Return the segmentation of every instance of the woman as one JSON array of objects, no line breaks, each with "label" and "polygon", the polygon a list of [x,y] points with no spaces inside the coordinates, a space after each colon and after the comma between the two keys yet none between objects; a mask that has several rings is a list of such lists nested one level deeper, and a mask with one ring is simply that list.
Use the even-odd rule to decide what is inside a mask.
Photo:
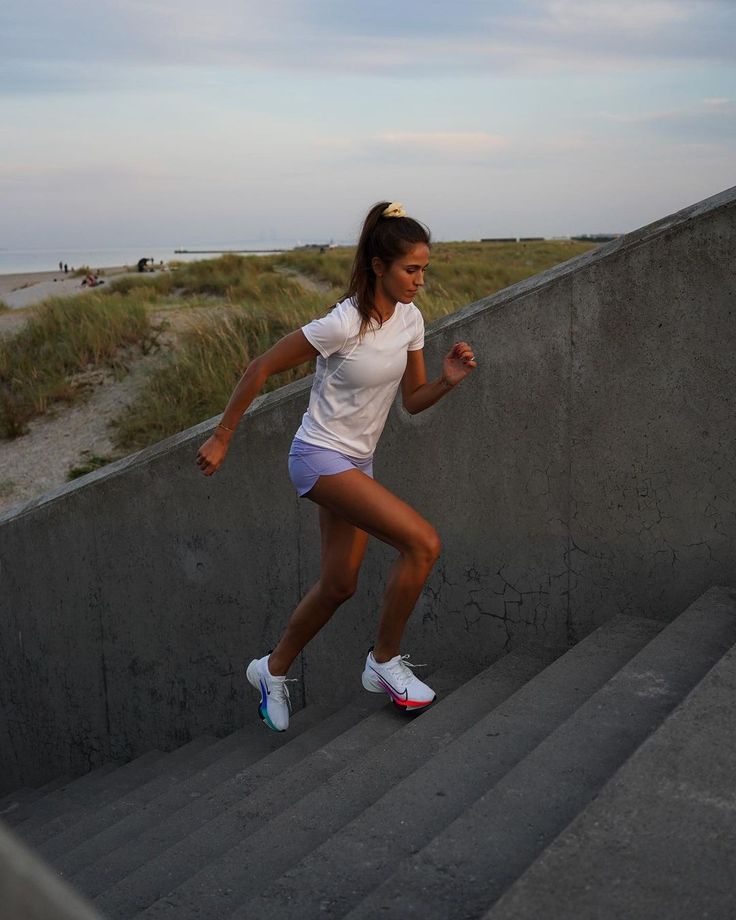
[{"label": "woman", "polygon": [[373,479],[372,456],[400,382],[404,407],[413,415],[430,407],[457,385],[477,366],[469,344],[458,341],[444,359],[441,376],[427,383],[423,354],[424,322],[412,299],[423,286],[430,255],[430,234],[422,224],[407,216],[401,204],[382,202],[370,209],[362,228],[346,297],[324,316],[287,335],[249,365],[231,397],[215,432],[199,449],[197,463],[205,475],[212,475],[221,465],[238,422],[269,376],[317,358],[317,364],[308,407],[289,453],[289,472],[296,491],[319,506],[322,552],[320,579],[297,605],[278,644],[269,655],[253,660],[246,669],[247,679],[260,693],[259,715],[268,727],[279,732],[289,727],[289,700],[285,676],[296,657],[345,600],[354,594],[369,534],[393,546],[400,552],[387,582],[375,645],[368,654],[362,676],[365,690],[387,693],[399,706],[414,712],[435,700],[434,691],[414,675],[399,648],[405,626],[433,565],[440,554],[440,540],[434,528],[411,507]]}]

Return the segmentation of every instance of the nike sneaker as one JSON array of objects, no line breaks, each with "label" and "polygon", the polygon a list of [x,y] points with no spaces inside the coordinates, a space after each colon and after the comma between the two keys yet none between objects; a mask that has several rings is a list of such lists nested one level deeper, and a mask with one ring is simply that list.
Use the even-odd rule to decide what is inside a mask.
[{"label": "nike sneaker", "polygon": [[259,715],[267,727],[274,731],[284,731],[288,728],[290,709],[291,709],[286,676],[275,676],[270,673],[268,666],[269,654],[260,659],[255,659],[247,666],[246,677],[250,684],[260,692],[261,697],[258,709]]},{"label": "nike sneaker", "polygon": [[384,663],[379,663],[374,659],[372,650],[368,653],[362,677],[363,687],[368,691],[386,693],[396,705],[407,711],[416,711],[429,705],[435,698],[435,692],[412,673],[411,667],[422,667],[422,665],[413,665],[408,662],[409,655],[398,655]]}]

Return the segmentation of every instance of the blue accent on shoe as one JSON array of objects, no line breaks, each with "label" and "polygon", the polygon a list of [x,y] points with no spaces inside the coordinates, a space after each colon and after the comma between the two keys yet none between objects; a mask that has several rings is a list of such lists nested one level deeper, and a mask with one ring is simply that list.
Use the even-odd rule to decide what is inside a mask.
[{"label": "blue accent on shoe", "polygon": [[270,729],[275,732],[281,732],[285,730],[279,729],[275,727],[268,716],[267,712],[259,710],[262,720],[266,726]]},{"label": "blue accent on shoe", "polygon": [[259,705],[259,716],[269,729],[275,732],[280,732],[284,730],[276,728],[268,716],[267,703],[267,699],[268,695],[266,686],[263,680],[260,680],[261,694],[261,701]]}]

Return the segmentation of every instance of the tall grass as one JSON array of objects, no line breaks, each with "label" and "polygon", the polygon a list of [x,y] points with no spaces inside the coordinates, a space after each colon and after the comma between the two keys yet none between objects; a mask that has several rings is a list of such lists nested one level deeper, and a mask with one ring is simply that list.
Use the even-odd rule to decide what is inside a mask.
[{"label": "tall grass", "polygon": [[[248,363],[282,337],[315,317],[323,315],[347,285],[355,249],[342,247],[323,252],[304,250],[270,256],[248,257],[229,254],[219,258],[179,264],[172,271],[123,277],[98,290],[75,297],[48,301],[18,334],[0,341],[0,437],[11,437],[23,432],[28,420],[58,400],[72,399],[75,389],[69,377],[91,365],[112,361],[119,348],[130,343],[147,344],[152,334],[150,317],[161,310],[218,306],[217,316],[206,315],[184,335],[181,344],[153,374],[133,406],[118,420],[116,440],[123,449],[141,448],[222,411],[234,386]],[[433,246],[426,285],[417,300],[427,324],[463,306],[591,248],[591,244],[562,241],[520,243],[438,243]],[[312,372],[309,365],[268,380],[267,391]],[[324,295],[305,290],[299,282],[299,274],[330,287]]]},{"label": "tall grass", "polygon": [[266,305],[273,300],[300,296],[303,290],[297,281],[278,273],[276,264],[267,257],[248,257],[228,254],[218,258],[178,264],[175,270],[153,274],[129,275],[112,281],[110,290],[117,293],[133,295],[151,305],[165,306],[167,301],[175,302],[177,306],[211,304],[213,300],[228,303],[239,304],[256,302]]},{"label": "tall grass", "polygon": [[[167,362],[151,374],[145,387],[134,402],[117,421],[114,439],[119,447],[130,450],[144,447],[193,425],[223,410],[235,385],[250,362],[277,341],[325,310],[318,295],[303,295],[298,299],[285,298],[271,304],[268,310],[258,307],[234,307],[215,318],[209,318],[187,330],[179,349],[169,355]],[[314,369],[310,364],[274,376],[267,381],[264,393],[309,374]]]},{"label": "tall grass", "polygon": [[69,376],[90,366],[112,361],[119,350],[126,345],[147,343],[151,334],[150,320],[144,305],[115,294],[105,296],[89,293],[80,296],[48,300],[18,333],[0,340],[0,438],[11,438],[23,433],[29,420],[45,411],[54,402],[72,399],[76,391]]},{"label": "tall grass", "polygon": [[[417,301],[428,324],[482,297],[486,297],[524,279],[595,247],[595,244],[566,241],[536,241],[513,243],[436,243],[432,247],[425,287]],[[343,291],[347,285],[355,249],[339,247],[322,253],[309,250],[299,250],[272,257],[277,264],[301,273],[316,281],[326,282],[339,291]]]},{"label": "tall grass", "polygon": [[284,267],[300,273],[317,282],[322,282],[341,292],[345,290],[348,284],[355,249],[348,247],[339,247],[322,252],[311,250],[296,250],[269,257],[275,265]]},{"label": "tall grass", "polygon": [[[218,259],[191,263],[162,279],[151,279],[158,291],[174,292],[184,302],[197,302],[206,294],[232,306],[232,310],[198,324],[187,333],[180,349],[171,355],[165,366],[153,372],[146,388],[118,422],[116,438],[119,447],[130,450],[143,447],[221,412],[247,364],[286,334],[325,312],[347,285],[354,250],[344,247],[325,252],[297,251],[253,259],[230,255]],[[417,300],[428,324],[470,302],[591,248],[588,244],[554,242],[550,243],[497,244],[441,243],[433,247],[426,287]],[[280,273],[284,268],[330,286],[330,295],[305,292],[296,279]],[[313,372],[311,363],[267,381],[265,392]],[[140,289],[136,283],[129,288],[131,295]]]}]

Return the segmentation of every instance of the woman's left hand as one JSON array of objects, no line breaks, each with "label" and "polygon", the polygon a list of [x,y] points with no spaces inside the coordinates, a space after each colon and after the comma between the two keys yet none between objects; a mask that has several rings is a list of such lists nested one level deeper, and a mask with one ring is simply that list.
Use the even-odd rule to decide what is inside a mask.
[{"label": "woman's left hand", "polygon": [[460,382],[477,367],[474,353],[468,342],[457,342],[443,360],[443,378],[449,385],[454,386]]}]

